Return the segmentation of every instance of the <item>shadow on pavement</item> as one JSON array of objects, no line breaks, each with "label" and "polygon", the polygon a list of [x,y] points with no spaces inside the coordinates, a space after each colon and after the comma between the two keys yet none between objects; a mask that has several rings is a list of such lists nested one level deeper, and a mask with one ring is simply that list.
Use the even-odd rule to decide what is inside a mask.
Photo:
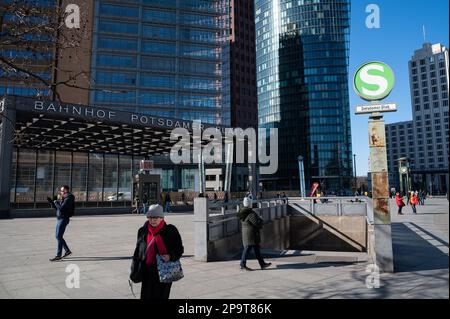
[{"label": "shadow on pavement", "polygon": [[61,260],[62,262],[79,261],[105,261],[124,260],[130,260],[133,258],[130,256],[125,256],[121,257],[75,257],[63,258],[65,259]]},{"label": "shadow on pavement", "polygon": [[[270,270],[291,269],[298,269],[296,270],[305,269],[316,269],[323,268],[338,267],[342,267],[359,264],[357,263],[359,262],[328,262],[324,263],[313,263],[315,264],[307,263],[293,263],[289,264],[277,265],[276,268],[269,268],[265,270]],[[364,262],[360,262],[358,263],[363,263]]]},{"label": "shadow on pavement", "polygon": [[[433,245],[402,223],[392,223],[392,235],[394,259],[394,272],[405,272],[448,269],[449,267],[449,256]],[[414,224],[411,224],[423,231],[444,246],[448,247],[448,244],[440,239]]]}]

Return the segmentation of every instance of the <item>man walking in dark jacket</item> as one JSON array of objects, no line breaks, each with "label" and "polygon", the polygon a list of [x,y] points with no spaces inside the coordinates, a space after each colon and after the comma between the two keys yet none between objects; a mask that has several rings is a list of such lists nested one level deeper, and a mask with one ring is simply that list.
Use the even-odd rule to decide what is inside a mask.
[{"label": "man walking in dark jacket", "polygon": [[252,201],[249,197],[245,197],[243,203],[243,207],[236,216],[242,221],[242,236],[244,249],[242,255],[240,266],[241,270],[251,271],[251,268],[247,267],[246,263],[248,254],[252,248],[259,263],[262,270],[270,266],[272,263],[266,263],[263,259],[261,255],[260,248],[260,230],[263,225],[263,221],[259,215],[252,209]]},{"label": "man walking in dark jacket", "polygon": [[[66,228],[70,221],[70,217],[74,216],[75,204],[75,199],[74,195],[70,193],[70,186],[65,185],[60,188],[60,200],[54,200],[47,198],[52,207],[56,210],[57,221],[56,230],[57,248],[57,252],[55,257],[50,259],[50,261],[58,261],[65,257],[71,255],[72,253],[63,237],[65,232]],[[62,253],[63,247],[66,252],[63,256]]]}]

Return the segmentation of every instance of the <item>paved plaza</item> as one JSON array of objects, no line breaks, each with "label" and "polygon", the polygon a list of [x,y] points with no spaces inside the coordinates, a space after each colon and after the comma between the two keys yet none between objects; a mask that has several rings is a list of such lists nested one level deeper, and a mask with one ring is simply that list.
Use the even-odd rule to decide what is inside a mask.
[{"label": "paved plaza", "polygon": [[[171,298],[251,298],[449,298],[449,268],[448,264],[449,220],[449,205],[447,199],[428,199],[425,206],[418,206],[419,215],[412,215],[410,207],[405,208],[406,215],[397,217],[395,205],[392,201],[393,235],[396,274],[381,274],[380,289],[370,289],[366,288],[366,274],[367,259],[365,254],[355,253],[293,251],[265,251],[266,259],[272,263],[272,267],[264,271],[240,272],[238,260],[208,263],[193,261],[193,214],[172,214],[166,219],[178,227],[184,242],[185,254],[182,260],[186,277],[172,286]],[[71,220],[65,238],[74,254],[62,262],[51,263],[47,260],[55,255],[55,218],[43,218],[0,220],[0,298],[133,298],[127,279],[138,228],[144,223],[146,217],[133,215],[117,215],[113,216],[79,216]],[[80,267],[80,288],[66,288],[66,267],[74,263]],[[140,285],[133,285],[134,293],[139,297]],[[256,269],[257,262],[253,259],[247,264]]]}]

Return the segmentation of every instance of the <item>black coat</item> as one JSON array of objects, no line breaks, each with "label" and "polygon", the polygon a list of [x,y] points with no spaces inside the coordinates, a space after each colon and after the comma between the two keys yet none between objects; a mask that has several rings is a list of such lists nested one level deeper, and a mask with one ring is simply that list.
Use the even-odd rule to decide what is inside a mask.
[{"label": "black coat", "polygon": [[61,200],[57,200],[52,202],[51,205],[54,209],[56,209],[57,218],[59,219],[68,218],[72,217],[74,215],[75,207],[75,198],[73,194],[69,193],[67,193]]},{"label": "black coat", "polygon": [[[163,240],[168,252],[171,261],[179,260],[184,252],[184,248],[183,246],[181,237],[177,229],[174,225],[167,224],[160,230],[159,234]],[[148,229],[148,220],[138,231],[136,247],[134,253],[133,257],[141,260],[145,260],[145,252],[147,248],[147,236],[149,232]]]}]

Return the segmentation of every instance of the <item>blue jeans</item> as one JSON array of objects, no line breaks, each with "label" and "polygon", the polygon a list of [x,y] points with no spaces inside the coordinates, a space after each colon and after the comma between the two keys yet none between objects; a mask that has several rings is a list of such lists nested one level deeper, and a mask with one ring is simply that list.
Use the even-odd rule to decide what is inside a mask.
[{"label": "blue jeans", "polygon": [[170,212],[170,202],[166,202],[165,205],[165,212]]},{"label": "blue jeans", "polygon": [[252,246],[245,246],[242,255],[240,265],[240,266],[245,268],[248,255],[252,248],[258,261],[261,267],[265,264],[265,263],[261,255],[260,249],[259,245],[254,245]]},{"label": "blue jeans", "polygon": [[417,214],[416,205],[414,204],[415,205],[412,204],[413,213],[416,214]]},{"label": "blue jeans", "polygon": [[60,219],[57,219],[56,230],[56,238],[58,243],[56,256],[62,256],[62,251],[63,247],[67,254],[70,250],[68,246],[63,237],[67,226],[69,223],[69,218],[64,218]]}]

